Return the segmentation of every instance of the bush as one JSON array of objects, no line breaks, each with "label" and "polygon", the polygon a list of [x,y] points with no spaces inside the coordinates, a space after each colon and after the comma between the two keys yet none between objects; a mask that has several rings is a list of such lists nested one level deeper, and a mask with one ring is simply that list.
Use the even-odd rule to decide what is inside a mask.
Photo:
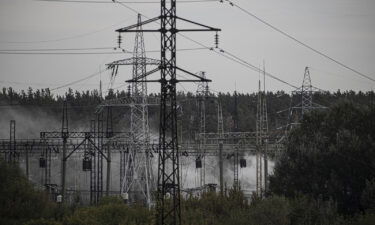
[{"label": "bush", "polygon": [[76,209],[73,215],[64,218],[64,224],[69,225],[130,225],[146,225],[151,224],[152,218],[152,212],[147,209],[143,207],[137,206],[130,207],[119,201],[115,198],[107,198],[102,201],[98,206],[85,207]]},{"label": "bush", "polygon": [[54,217],[58,206],[54,203],[49,201],[47,194],[41,191],[36,191],[18,167],[18,165],[8,164],[3,161],[0,161],[0,224],[5,224],[9,225],[14,224],[21,224],[26,221],[33,219],[46,218]]}]

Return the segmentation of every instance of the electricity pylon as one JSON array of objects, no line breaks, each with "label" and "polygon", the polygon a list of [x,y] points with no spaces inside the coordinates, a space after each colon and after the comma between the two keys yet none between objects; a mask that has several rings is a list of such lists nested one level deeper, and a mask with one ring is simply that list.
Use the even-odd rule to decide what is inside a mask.
[{"label": "electricity pylon", "polygon": [[223,172],[224,174],[223,167],[223,151],[224,133],[224,129],[223,116],[221,103],[219,99],[218,99],[217,103],[218,123],[217,131],[219,138],[219,162],[219,173],[220,193],[222,197],[224,194],[224,181]]},{"label": "electricity pylon", "polygon": [[[262,196],[265,190],[267,192],[268,166],[267,152],[268,136],[268,124],[267,107],[265,85],[265,68],[263,68],[263,92],[261,89],[261,82],[259,79],[259,85],[257,106],[256,133],[256,144],[257,148],[256,157],[256,192],[258,196]],[[264,161],[264,165],[262,161],[262,156]],[[263,171],[263,166],[265,167]]]},{"label": "electricity pylon", "polygon": [[[291,100],[290,105],[288,119],[287,131],[291,129],[294,126],[298,124],[305,114],[312,110],[319,109],[323,109],[327,108],[313,102],[313,94],[321,91],[312,85],[309,67],[305,67],[304,77],[303,79],[302,86],[292,92]],[[294,103],[295,100],[297,100],[297,104]]]},{"label": "electricity pylon", "polygon": [[306,67],[305,70],[304,77],[301,89],[301,97],[302,101],[301,106],[301,110],[302,116],[311,110],[313,106],[313,90],[311,82],[310,72],[308,67]]},{"label": "electricity pylon", "polygon": [[124,164],[121,173],[123,176],[121,180],[121,195],[130,203],[143,201],[150,208],[152,204],[151,190],[152,192],[153,186],[152,165],[150,157],[150,140],[148,116],[148,103],[146,77],[146,65],[155,65],[159,66],[160,62],[159,60],[151,59],[146,57],[144,39],[142,29],[141,15],[138,15],[137,25],[135,32],[135,44],[132,58],[116,61],[108,64],[108,68],[112,69],[112,81],[118,72],[118,67],[121,65],[132,65],[132,79],[141,81],[132,83],[130,89],[130,101],[124,103],[125,105],[129,105],[131,113],[130,118],[130,130],[132,135],[130,148],[128,152],[124,154],[122,160]]},{"label": "electricity pylon", "polygon": [[[234,171],[233,182],[233,186],[234,190],[240,190],[239,173],[239,154],[240,142],[239,142],[235,144],[237,145],[234,150],[234,168],[233,173]],[[234,132],[239,132],[239,126],[238,107],[238,95],[236,90],[234,93],[235,100],[234,103],[235,104],[234,109]]]},{"label": "electricity pylon", "polygon": [[[131,83],[131,97],[134,98],[140,99],[139,104],[131,104],[131,125],[130,127],[132,135],[132,142],[129,154],[128,155],[128,163],[129,167],[124,168],[129,170],[125,172],[126,177],[123,191],[127,192],[131,191],[135,194],[140,191],[146,201],[146,203],[150,208],[151,204],[152,172],[149,154],[149,140],[150,138],[149,131],[147,97],[147,85],[145,82]],[[145,61],[146,57],[143,33],[144,32],[136,32],[135,43],[134,47],[133,58],[136,59],[133,65],[133,79],[140,79],[144,81],[147,79],[143,76],[146,72],[146,66]],[[141,24],[141,15],[138,15],[138,24]],[[143,27],[139,26],[136,28],[141,31]]]},{"label": "electricity pylon", "polygon": [[[148,76],[160,70],[161,74],[160,79],[154,80],[147,80],[147,82],[159,82],[161,85],[160,106],[159,143],[158,180],[158,186],[156,212],[156,224],[161,225],[167,224],[180,225],[181,221],[180,193],[179,160],[177,121],[176,84],[179,82],[208,82],[208,80],[178,67],[176,61],[177,52],[176,45],[178,32],[205,31],[220,31],[220,29],[209,27],[177,16],[176,9],[176,0],[171,0],[167,2],[166,0],[161,0],[161,15],[138,24],[116,30],[120,33],[129,32],[136,32],[134,28],[160,20],[160,29],[146,29],[142,32],[156,32],[160,33],[161,43],[161,56],[160,65],[157,69],[145,73],[143,77]],[[177,19],[201,27],[198,29],[177,29]],[[177,70],[178,70],[197,79],[187,79],[183,80],[177,79]],[[130,80],[127,82],[144,82],[139,78]]]},{"label": "electricity pylon", "polygon": [[[208,82],[199,82],[196,94],[198,102],[199,114],[199,133],[205,133],[206,131],[206,102],[209,92],[208,86]],[[200,180],[199,185],[203,188],[205,184],[205,151],[206,139],[204,139],[206,138],[200,139],[199,144],[199,156],[198,156],[202,163],[202,167],[200,168],[199,179]],[[201,72],[200,71],[199,76],[203,78],[206,78],[205,72]]]}]

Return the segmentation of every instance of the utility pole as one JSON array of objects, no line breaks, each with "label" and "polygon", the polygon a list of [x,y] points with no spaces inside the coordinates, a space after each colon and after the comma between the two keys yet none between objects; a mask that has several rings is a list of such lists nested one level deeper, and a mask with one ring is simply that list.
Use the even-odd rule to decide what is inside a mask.
[{"label": "utility pole", "polygon": [[257,104],[256,125],[256,144],[257,148],[256,151],[256,192],[258,196],[261,196],[262,190],[261,188],[262,184],[262,169],[261,148],[261,137],[262,113],[262,102],[261,83],[259,79],[258,88],[258,97]]},{"label": "utility pole", "polygon": [[[161,0],[161,15],[138,24],[130,26],[117,30],[118,33],[129,32],[137,32],[134,28],[159,20],[160,20],[160,29],[144,29],[143,32],[157,32],[161,34],[161,55],[160,66],[155,70],[147,72],[143,75],[145,77],[159,70],[162,73],[160,79],[154,80],[149,80],[146,82],[159,82],[161,86],[160,113],[159,140],[158,184],[156,211],[156,224],[161,225],[170,224],[177,225],[181,225],[180,190],[179,163],[177,117],[176,86],[177,82],[210,82],[208,80],[178,67],[176,63],[177,50],[176,47],[176,38],[178,32],[198,31],[220,31],[220,29],[210,27],[178,17],[176,11],[176,0],[171,0],[167,2],[166,0]],[[201,29],[177,29],[177,19],[202,27]],[[177,69],[198,79],[178,80],[176,74]],[[127,82],[144,82],[139,78],[130,80]]]},{"label": "utility pole", "polygon": [[269,137],[267,108],[267,104],[266,83],[266,71],[265,66],[264,64],[263,71],[263,80],[262,109],[262,145],[263,149],[264,169],[264,192],[265,194],[268,190],[268,141]]},{"label": "utility pole", "polygon": [[[111,146],[109,145],[107,145],[107,166],[106,185],[106,196],[109,196],[110,192],[111,174]],[[107,107],[107,112],[106,131],[106,136],[107,140],[113,137],[113,122],[112,111],[112,107]]]},{"label": "utility pole", "polygon": [[16,148],[16,141],[15,136],[16,128],[16,124],[15,120],[11,120],[10,123],[10,137],[9,148],[9,152],[7,161],[10,163],[16,163],[18,160],[18,156]]},{"label": "utility pole", "polygon": [[26,177],[28,181],[29,179],[29,146],[26,146],[25,153],[25,165],[26,169],[25,167],[26,173]]},{"label": "utility pole", "polygon": [[104,158],[102,153],[104,149],[103,150],[104,126],[104,117],[103,112],[101,112],[97,114],[97,122],[96,120],[97,126],[97,138],[96,142],[97,146],[97,155],[96,153],[97,161],[96,182],[96,200],[98,203],[103,194],[103,158]]},{"label": "utility pole", "polygon": [[49,147],[48,149],[47,141],[46,137],[41,135],[41,138],[43,149],[42,157],[43,158],[39,159],[43,161],[45,165],[42,165],[44,169],[44,184],[46,188],[50,191],[51,179],[51,151],[52,151]]},{"label": "utility pole", "polygon": [[66,166],[67,160],[66,156],[67,150],[67,140],[69,136],[68,125],[68,120],[67,105],[67,101],[65,100],[63,104],[62,126],[61,132],[61,136],[63,140],[62,158],[62,162],[61,183],[61,190],[62,202],[64,202],[66,198],[65,194],[66,190],[65,191],[66,171]]},{"label": "utility pole", "polygon": [[[235,190],[239,190],[240,189],[239,182],[238,174],[239,168],[239,144],[237,141],[234,151],[234,174],[233,187]],[[238,123],[239,125],[238,108],[238,98],[237,91],[235,91],[234,94],[235,99],[234,106],[234,133],[239,132],[239,128]]]},{"label": "utility pole", "polygon": [[[199,116],[199,133],[205,133],[206,131],[206,98],[207,100],[209,90],[208,89],[208,82],[201,82],[198,84],[198,88],[196,94],[198,102]],[[203,188],[205,184],[205,148],[206,142],[205,138],[204,138],[200,140],[199,145],[199,156],[202,163],[202,166],[200,172],[200,182],[199,184],[201,188]],[[205,72],[200,72],[199,74],[201,78],[206,78]]]},{"label": "utility pole", "polygon": [[[88,146],[89,158],[91,162],[90,175],[90,204],[95,204],[98,202],[97,195],[97,185],[96,181],[97,175],[96,177],[97,172],[96,169],[97,165],[96,161],[97,156],[96,155],[100,153],[95,149],[94,144],[95,146],[95,139],[94,139],[94,143],[88,143]],[[94,138],[96,136],[96,120],[90,120],[90,136],[91,134]]]},{"label": "utility pole", "polygon": [[220,188],[220,192],[222,196],[224,195],[224,191],[223,168],[223,149],[224,135],[223,116],[222,112],[222,108],[220,100],[219,99],[217,104],[218,110],[218,125],[217,132],[219,135],[219,172]]},{"label": "utility pole", "polygon": [[[261,86],[261,81],[259,80],[258,100],[257,105],[257,110],[256,133],[256,144],[257,148],[256,157],[256,192],[258,196],[262,197],[264,193],[268,187],[267,183],[268,181],[268,158],[267,154],[268,154],[267,150],[268,146],[268,124],[267,107],[265,85],[265,65],[263,68],[263,92]],[[264,181],[264,186],[262,185]]]}]

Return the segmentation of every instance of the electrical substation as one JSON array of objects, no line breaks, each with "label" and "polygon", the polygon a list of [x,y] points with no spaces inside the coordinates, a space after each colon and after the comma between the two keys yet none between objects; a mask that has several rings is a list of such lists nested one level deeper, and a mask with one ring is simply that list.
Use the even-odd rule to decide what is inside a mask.
[{"label": "electrical substation", "polygon": [[[111,73],[111,81],[131,77],[122,73],[122,67],[132,67],[131,79],[127,80],[129,90],[128,97],[103,100],[95,109],[94,116],[86,121],[88,129],[84,131],[71,130],[70,105],[67,99],[61,107],[61,127],[56,127],[54,131],[40,131],[40,139],[17,139],[17,121],[10,121],[9,137],[0,137],[0,151],[6,162],[18,164],[40,189],[47,190],[51,199],[58,202],[70,204],[78,200],[84,204],[97,204],[103,196],[120,196],[126,204],[141,204],[150,208],[155,207],[157,212],[157,224],[181,224],[180,199],[189,196],[198,196],[204,192],[217,192],[225,196],[229,189],[242,190],[249,200],[252,193],[261,197],[267,195],[268,187],[268,175],[273,172],[270,163],[282,153],[284,141],[290,129],[297,124],[308,111],[326,108],[313,102],[313,94],[321,90],[312,86],[309,68],[305,68],[302,85],[294,91],[289,109],[279,112],[286,119],[283,127],[269,129],[266,91],[266,67],[260,70],[263,79],[259,79],[259,90],[257,94],[255,127],[240,132],[238,123],[239,119],[237,96],[235,91],[235,111],[233,115],[233,129],[229,129],[224,125],[223,105],[209,88],[211,74],[207,72],[192,73],[176,63],[177,54],[176,45],[177,35],[186,32],[214,32],[214,46],[219,50],[219,29],[177,16],[176,0],[161,0],[161,15],[142,21],[142,17],[138,14],[137,23],[117,30],[119,50],[124,40],[131,41],[122,36],[125,33],[135,33],[135,39],[132,57],[107,63],[107,68]],[[185,82],[197,83],[196,97],[190,101],[198,106],[197,119],[199,132],[195,133],[193,140],[183,138],[180,132],[189,128],[183,126],[180,120],[180,114],[185,112],[176,96],[176,84]],[[160,33],[160,59],[147,58],[144,39],[144,33]],[[206,111],[208,107],[215,107],[217,130],[213,132],[206,129]],[[158,133],[151,132],[149,117],[149,109],[159,110]],[[149,96],[147,85],[151,82],[160,83],[160,95]],[[129,130],[115,130],[113,125],[128,117]],[[121,108],[128,108],[128,114],[120,118],[114,118],[114,112]],[[177,27],[177,20],[198,27],[185,29]],[[157,22],[161,27],[157,29],[149,29],[146,25]],[[178,79],[176,75],[177,71],[186,75],[187,79]],[[152,74],[161,73],[157,79],[150,78]],[[187,181],[187,173],[194,178]]]}]

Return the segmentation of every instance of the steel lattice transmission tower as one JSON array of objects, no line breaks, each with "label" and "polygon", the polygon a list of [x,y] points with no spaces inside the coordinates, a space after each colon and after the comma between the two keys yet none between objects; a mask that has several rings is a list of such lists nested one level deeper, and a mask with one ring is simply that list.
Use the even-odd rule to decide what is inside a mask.
[{"label": "steel lattice transmission tower", "polygon": [[[144,39],[141,25],[137,29],[133,54],[134,61],[133,66],[133,72],[132,79],[139,79],[144,82],[131,83],[131,98],[139,100],[137,104],[131,104],[131,122],[132,144],[128,155],[127,165],[125,175],[126,176],[124,188],[126,192],[132,191],[134,193],[141,192],[142,197],[146,200],[146,205],[151,206],[151,201],[152,173],[151,164],[149,156],[149,141],[150,137],[149,132],[148,114],[147,95],[147,85],[144,81],[147,79],[143,76],[146,72],[146,59]],[[141,15],[138,15],[138,24],[141,24]],[[133,196],[133,200],[135,200],[136,196]]]},{"label": "steel lattice transmission tower", "polygon": [[132,65],[132,79],[141,81],[132,83],[130,89],[130,109],[131,113],[130,118],[130,130],[132,135],[131,144],[128,153],[123,155],[122,161],[125,163],[121,171],[122,178],[121,181],[121,193],[125,199],[131,202],[140,202],[142,199],[146,205],[150,207],[152,203],[151,199],[152,183],[152,174],[150,154],[150,138],[148,116],[148,102],[146,78],[146,65],[160,65],[160,61],[146,57],[144,39],[143,35],[141,15],[139,13],[135,32],[135,42],[134,46],[133,57],[128,59],[120,60],[108,64],[108,68],[112,69],[111,84],[118,73],[118,67],[122,65]]},{"label": "steel lattice transmission tower", "polygon": [[[256,123],[256,144],[257,148],[256,157],[256,192],[258,196],[262,196],[267,189],[268,169],[267,149],[268,139],[268,124],[267,107],[265,85],[265,68],[263,68],[263,92],[261,86],[261,82],[259,79],[259,86],[257,106]],[[262,157],[264,160],[264,164],[263,166]],[[263,169],[264,166],[264,171]]]},{"label": "steel lattice transmission tower", "polygon": [[301,90],[302,105],[301,106],[302,108],[301,113],[302,111],[302,116],[307,112],[308,112],[312,109],[313,105],[313,88],[311,82],[310,72],[308,66],[307,68],[306,66]]},{"label": "steel lattice transmission tower", "polygon": [[[233,170],[234,174],[233,179],[233,187],[235,190],[239,190],[240,189],[239,174],[239,154],[240,142],[237,142],[234,151],[234,166]],[[239,125],[238,106],[238,95],[236,90],[234,93],[235,100],[234,98],[234,116],[233,120],[234,124],[234,132],[239,132]]]},{"label": "steel lattice transmission tower", "polygon": [[[181,224],[180,191],[179,162],[177,123],[176,84],[179,82],[204,82],[208,80],[197,75],[180,68],[176,64],[176,40],[178,32],[197,31],[220,31],[220,29],[213,28],[178,17],[176,11],[176,0],[171,0],[167,2],[166,0],[161,0],[161,15],[138,24],[116,30],[120,33],[127,32],[137,32],[134,28],[160,20],[160,29],[144,29],[143,32],[158,32],[161,36],[161,54],[160,65],[157,70],[146,72],[143,76],[136,79],[129,80],[128,82],[144,82],[140,79],[160,70],[160,79],[154,80],[149,80],[146,82],[158,82],[161,84],[160,105],[159,143],[158,181],[157,203],[156,208],[156,223],[159,225],[170,224],[177,225]],[[200,29],[177,29],[177,19],[193,24],[200,27]],[[194,77],[197,79],[178,80],[176,74],[177,69],[178,70]]]},{"label": "steel lattice transmission tower", "polygon": [[[205,133],[206,131],[206,101],[209,94],[209,91],[208,82],[199,82],[196,94],[198,103],[199,113],[199,133]],[[200,181],[199,185],[203,188],[205,184],[205,149],[206,142],[205,138],[201,139],[200,138],[199,147],[199,156],[198,156],[202,163],[202,167],[200,169]],[[206,79],[206,77],[205,72],[201,72],[200,71],[199,76],[205,79]]]},{"label": "steel lattice transmission tower", "polygon": [[[327,108],[313,102],[313,94],[321,91],[312,85],[309,67],[305,67],[304,77],[303,79],[302,86],[292,92],[288,118],[288,123],[286,127],[286,131],[290,130],[293,126],[297,125],[304,115],[312,110],[319,109],[323,109]],[[297,103],[294,101],[297,100]]]},{"label": "steel lattice transmission tower", "polygon": [[224,189],[223,164],[223,154],[224,134],[224,124],[223,119],[222,106],[220,101],[218,97],[217,106],[217,113],[218,123],[217,132],[219,136],[219,172],[220,176],[219,177],[220,189],[220,193],[223,197],[224,193]]}]

